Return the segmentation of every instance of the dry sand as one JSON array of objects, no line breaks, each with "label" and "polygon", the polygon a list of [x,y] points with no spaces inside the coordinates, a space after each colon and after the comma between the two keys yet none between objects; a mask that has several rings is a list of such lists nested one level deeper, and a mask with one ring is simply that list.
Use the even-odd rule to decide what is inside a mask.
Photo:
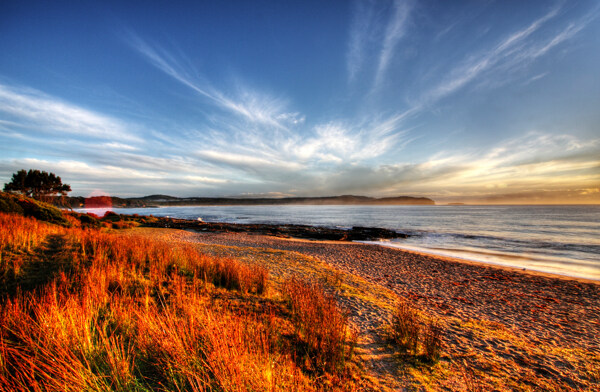
[{"label": "dry sand", "polygon": [[[359,276],[372,283],[374,291],[382,286],[388,288],[398,296],[442,322],[444,329],[444,358],[450,370],[464,372],[459,380],[452,380],[451,376],[441,381],[441,389],[502,390],[596,390],[600,379],[600,282],[556,276],[454,259],[368,244],[284,239],[259,235],[232,233],[199,233],[185,236],[186,240],[207,244],[286,250],[314,257],[342,271]],[[382,326],[389,322],[390,313],[380,309],[364,309],[350,302],[349,306],[353,321],[362,333],[381,335]]]}]

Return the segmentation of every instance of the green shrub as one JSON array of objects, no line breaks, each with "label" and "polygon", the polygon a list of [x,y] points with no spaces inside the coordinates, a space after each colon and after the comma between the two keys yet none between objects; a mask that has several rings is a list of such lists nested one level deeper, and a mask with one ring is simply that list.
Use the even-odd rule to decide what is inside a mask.
[{"label": "green shrub", "polygon": [[0,198],[0,211],[5,212],[13,212],[24,216],[33,217],[39,220],[60,225],[67,227],[71,225],[63,215],[60,209],[50,204],[38,201],[29,197],[2,192]]},{"label": "green shrub", "polygon": [[11,213],[16,213],[22,216],[24,212],[20,205],[14,202],[14,200],[7,198],[4,197],[0,198],[0,212]]},{"label": "green shrub", "polygon": [[114,212],[112,211],[107,211],[101,219],[105,222],[117,222],[122,220],[122,217]]},{"label": "green shrub", "polygon": [[78,217],[82,225],[82,226],[87,227],[98,228],[102,226],[102,223],[95,217],[89,214],[80,214]]}]

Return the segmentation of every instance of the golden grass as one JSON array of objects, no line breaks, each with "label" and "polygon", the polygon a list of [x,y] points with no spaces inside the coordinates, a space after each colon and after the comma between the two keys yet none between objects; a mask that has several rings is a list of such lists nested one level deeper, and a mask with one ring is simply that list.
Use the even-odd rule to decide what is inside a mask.
[{"label": "golden grass", "polygon": [[338,307],[336,299],[331,295],[326,294],[321,286],[294,278],[289,278],[284,284],[284,296],[289,305],[292,315],[292,321],[301,340],[305,345],[306,355],[312,362],[312,368],[321,369],[334,373],[342,372],[353,353],[355,339],[352,339],[347,316]]},{"label": "golden grass", "polygon": [[[191,245],[177,244],[131,235],[123,235],[88,229],[57,227],[16,215],[0,214],[1,268],[3,282],[0,297],[0,390],[69,391],[282,391],[349,390],[353,385],[345,377],[345,362],[349,353],[346,342],[346,318],[324,293],[313,287],[314,308],[327,305],[327,321],[337,320],[340,333],[335,344],[304,329],[294,329],[295,317],[290,317],[277,297],[267,297],[269,277],[264,267],[244,263],[228,257],[208,256]],[[333,344],[343,348],[344,357],[335,357],[335,366],[320,350]],[[235,293],[235,301],[228,300],[228,292]],[[335,380],[324,384],[323,379]],[[265,303],[264,309],[255,305]]]},{"label": "golden grass", "polygon": [[40,222],[33,218],[26,218],[20,215],[12,214],[3,214],[0,224],[0,251],[4,254],[10,252],[27,252],[38,246],[45,240],[48,235],[62,232],[63,228],[58,226],[50,225]]}]

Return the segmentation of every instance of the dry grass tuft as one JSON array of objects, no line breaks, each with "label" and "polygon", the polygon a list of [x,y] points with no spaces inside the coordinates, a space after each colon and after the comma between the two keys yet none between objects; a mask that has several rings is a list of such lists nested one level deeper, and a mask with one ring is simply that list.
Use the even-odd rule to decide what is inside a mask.
[{"label": "dry grass tuft", "polygon": [[325,293],[322,287],[294,278],[284,281],[284,294],[291,310],[293,323],[301,340],[305,344],[306,358],[311,362],[313,369],[322,369],[334,373],[343,371],[347,362],[351,358],[355,342],[350,330],[347,315],[340,310],[334,297]]},{"label": "dry grass tuft", "polygon": [[442,346],[442,329],[438,322],[434,320],[426,322],[418,311],[405,302],[400,302],[397,306],[392,320],[391,329],[391,337],[398,345],[400,349],[412,355],[417,356],[421,353],[421,358],[428,362],[437,362],[440,358]]},{"label": "dry grass tuft", "polygon": [[430,321],[427,325],[422,336],[423,354],[426,360],[430,362],[437,362],[440,358],[442,346],[442,329],[440,325],[437,321]]},{"label": "dry grass tuft", "polygon": [[392,325],[392,337],[402,350],[403,349],[412,354],[417,354],[419,340],[420,338],[420,317],[417,311],[413,309],[405,302],[399,303],[393,316]]}]

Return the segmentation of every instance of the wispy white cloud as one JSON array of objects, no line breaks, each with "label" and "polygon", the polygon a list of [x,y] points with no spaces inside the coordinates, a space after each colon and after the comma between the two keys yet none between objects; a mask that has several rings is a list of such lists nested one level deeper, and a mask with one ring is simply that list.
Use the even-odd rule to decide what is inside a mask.
[{"label": "wispy white cloud", "polygon": [[532,83],[536,81],[544,78],[550,74],[550,72],[544,72],[533,76],[523,83],[525,85]]},{"label": "wispy white cloud", "polygon": [[137,179],[142,180],[151,180],[161,178],[157,174],[147,171],[134,170],[128,167],[109,165],[97,166],[99,165],[91,165],[87,162],[74,160],[59,160],[55,161],[33,158],[24,158],[8,161],[10,162],[3,162],[3,166],[11,166],[15,168],[36,168],[53,171],[61,174],[64,179],[70,178],[85,179],[85,181],[89,181],[109,179],[116,181]]},{"label": "wispy white cloud", "polygon": [[546,54],[550,50],[561,43],[572,38],[589,24],[593,20],[592,15],[588,15],[582,20],[577,23],[571,23],[567,26],[550,40],[539,46],[533,46],[523,53],[522,57],[527,58],[534,59]]},{"label": "wispy white cloud", "polygon": [[220,151],[219,152],[211,150],[204,150],[196,152],[196,155],[203,159],[232,166],[238,168],[245,170],[255,170],[263,168],[276,168],[283,171],[298,170],[302,169],[302,165],[281,159],[267,159],[263,157],[254,156],[247,154],[235,153]]},{"label": "wispy white cloud", "polygon": [[554,8],[524,28],[509,35],[491,49],[482,53],[471,56],[460,65],[451,70],[448,77],[424,96],[424,102],[434,102],[459,90],[485,74],[490,74],[496,71],[501,72],[502,77],[507,81],[506,76],[507,72],[514,72],[528,65],[533,61],[546,54],[553,48],[572,38],[589,24],[598,15],[597,11],[593,11],[578,21],[570,23],[560,31],[548,37],[538,37],[532,39],[533,34],[537,32],[549,21],[556,17],[560,12],[560,8]]},{"label": "wispy white cloud", "polygon": [[109,142],[101,145],[102,148],[112,149],[116,150],[133,151],[140,149],[137,147],[122,143],[114,142]]},{"label": "wispy white cloud", "polygon": [[514,33],[508,37],[503,41],[495,48],[494,52],[500,53],[513,47],[521,42],[541,27],[544,23],[553,18],[558,14],[559,10],[558,8],[554,8],[544,15],[532,23],[526,28],[521,30]]},{"label": "wispy white cloud", "polygon": [[356,1],[353,13],[353,17],[347,51],[346,55],[348,76],[350,82],[354,81],[361,70],[364,64],[366,48],[369,43],[375,21],[375,11],[373,4],[362,1]]},{"label": "wispy white cloud", "polygon": [[166,74],[194,91],[211,102],[218,107],[242,117],[251,122],[286,129],[291,124],[296,124],[303,121],[304,116],[298,113],[286,111],[287,103],[284,99],[272,97],[266,94],[257,92],[239,83],[235,88],[235,96],[228,95],[212,86],[205,80],[197,76],[197,72],[191,67],[185,65],[190,63],[182,56],[175,56],[165,49],[151,45],[134,33],[130,32],[127,36],[128,44],[141,54],[148,61],[154,66]]},{"label": "wispy white cloud", "polygon": [[284,122],[288,122],[295,125],[303,124],[306,120],[306,116],[298,112],[292,112],[290,113],[282,113],[276,116],[276,119]]},{"label": "wispy white cloud", "polygon": [[343,120],[319,123],[302,133],[270,133],[266,138],[264,130],[248,128],[231,128],[198,132],[189,135],[188,140],[197,140],[199,144],[200,158],[215,162],[219,162],[234,166],[252,173],[261,172],[262,168],[269,166],[281,167],[282,172],[293,169],[318,170],[329,165],[352,164],[380,158],[392,149],[397,151],[410,141],[407,129],[403,126],[408,113],[383,118],[371,117],[355,122]]},{"label": "wispy white cloud", "polygon": [[123,121],[89,110],[48,95],[33,89],[0,85],[0,112],[11,119],[2,121],[14,131],[17,127],[24,132],[34,131],[47,134],[51,133],[60,134],[67,134],[89,138],[105,139],[117,141],[139,142],[140,138],[130,131],[131,126]]},{"label": "wispy white cloud", "polygon": [[228,180],[221,178],[214,178],[203,176],[199,176],[189,175],[183,177],[184,179],[194,183],[218,184],[223,184],[228,182]]},{"label": "wispy white cloud", "polygon": [[158,47],[153,47],[133,32],[127,33],[128,44],[130,45],[147,59],[153,65],[165,73],[203,96],[219,103],[223,104],[218,97],[209,92],[210,88],[202,88],[200,83],[194,81],[191,75],[185,71],[178,61],[168,52]]},{"label": "wispy white cloud", "polygon": [[[373,78],[374,82],[372,88],[377,89],[383,82],[391,62],[397,50],[397,46],[406,33],[412,8],[412,2],[408,0],[394,0],[391,4],[385,2],[369,1],[359,1],[355,3],[346,54],[346,63],[349,81],[354,83],[360,72],[366,67],[366,63],[370,58],[375,57],[374,74]],[[373,53],[373,48],[377,48],[377,54]]]},{"label": "wispy white cloud", "polygon": [[377,69],[375,77],[375,87],[378,87],[382,82],[384,78],[399,42],[406,32],[407,24],[411,9],[411,5],[409,1],[405,0],[394,0],[393,13],[389,21],[385,32],[379,57]]},{"label": "wispy white cloud", "polygon": [[294,156],[303,161],[317,161],[341,163],[346,158],[350,158],[356,150],[360,141],[356,136],[351,134],[349,130],[339,123],[329,123],[325,124],[321,124],[315,127],[313,136],[289,146],[289,153]]}]

